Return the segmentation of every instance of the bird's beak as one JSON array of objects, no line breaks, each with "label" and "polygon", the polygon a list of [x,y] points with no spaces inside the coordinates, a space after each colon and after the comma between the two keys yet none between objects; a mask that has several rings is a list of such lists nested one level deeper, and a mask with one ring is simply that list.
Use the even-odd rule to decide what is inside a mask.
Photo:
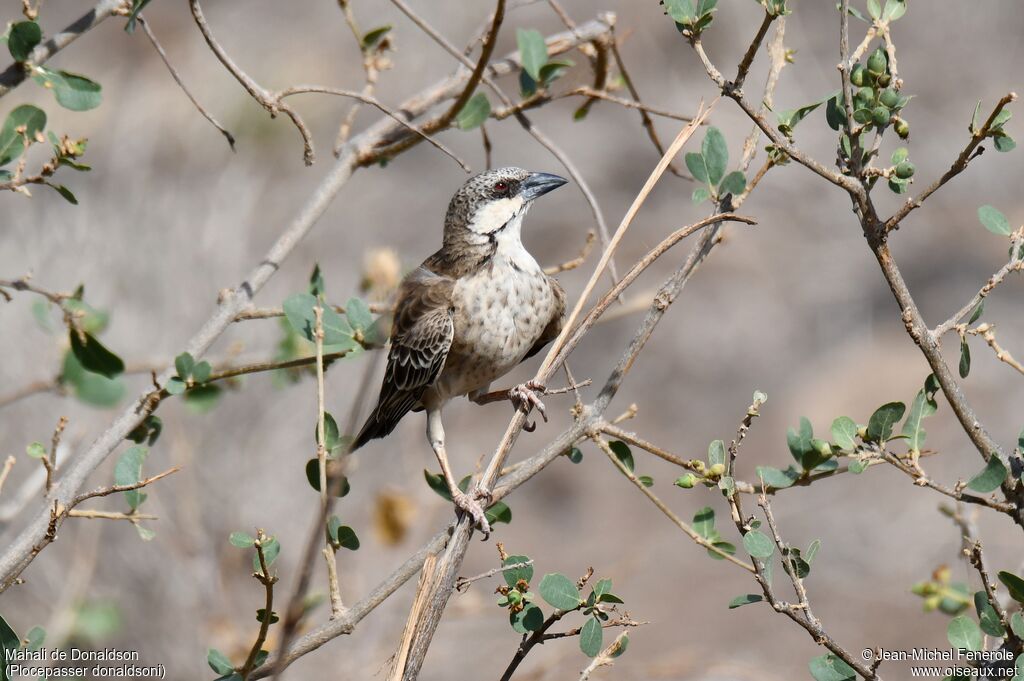
[{"label": "bird's beak", "polygon": [[567,183],[567,180],[557,175],[539,172],[534,172],[521,183],[521,194],[524,200],[531,201]]}]

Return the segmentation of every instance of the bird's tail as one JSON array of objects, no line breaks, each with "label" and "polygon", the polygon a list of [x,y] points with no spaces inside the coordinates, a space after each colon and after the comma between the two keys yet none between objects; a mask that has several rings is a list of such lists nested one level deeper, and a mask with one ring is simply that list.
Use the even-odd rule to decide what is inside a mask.
[{"label": "bird's tail", "polygon": [[397,422],[389,423],[380,420],[379,415],[379,408],[375,408],[366,421],[352,444],[351,451],[355,451],[373,439],[384,437],[393,430]]},{"label": "bird's tail", "polygon": [[400,391],[382,398],[368,418],[353,443],[351,451],[354,451],[373,439],[384,437],[392,432],[405,414],[416,407],[419,402],[419,393]]}]

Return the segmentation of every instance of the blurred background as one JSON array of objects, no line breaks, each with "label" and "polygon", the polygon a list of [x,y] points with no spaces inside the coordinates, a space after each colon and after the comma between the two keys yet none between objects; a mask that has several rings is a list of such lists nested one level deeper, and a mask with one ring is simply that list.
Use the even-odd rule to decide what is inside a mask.
[{"label": "blurred background", "polygon": [[[73,207],[43,187],[32,198],[0,193],[0,278],[33,274],[33,283],[64,292],[84,282],[87,302],[111,314],[102,339],[131,365],[165,366],[215,307],[217,292],[239,282],[306,201],[331,164],[330,149],[348,102],[315,94],[292,101],[312,127],[319,160],[303,167],[299,136],[286,118],[273,120],[224,71],[197,32],[184,2],[153,2],[144,14],[194,94],[238,139],[238,153],[194,110],[142,33],[125,34],[122,19],[109,20],[57,56],[52,65],[92,76],[104,90],[102,106],[82,114],[62,109],[30,81],[3,99],[4,112],[26,101],[46,108],[50,130],[88,139],[91,173],[60,171],[81,204]],[[929,370],[907,333],[844,195],[796,164],[772,170],[743,207],[758,227],[729,227],[726,240],[687,286],[629,375],[610,412],[637,403],[638,416],[625,426],[686,457],[704,457],[708,442],[730,439],[756,388],[770,396],[741,453],[739,477],[753,479],[755,466],[790,464],[785,429],[807,415],[819,434],[842,413],[863,423],[878,404],[911,401]],[[52,644],[138,649],[143,662],[168,666],[169,679],[208,678],[207,647],[243,660],[258,627],[263,588],[251,577],[248,552],[229,546],[227,537],[259,527],[280,538],[280,599],[286,598],[319,497],[306,483],[304,463],[314,455],[315,381],[249,376],[200,415],[172,399],[160,408],[165,430],[144,469],[151,474],[180,464],[184,470],[147,490],[155,538],[145,543],[128,523],[73,518],[0,602],[3,615],[22,634],[34,625],[46,625]],[[632,617],[650,623],[632,632],[629,651],[604,679],[786,679],[807,677],[807,660],[823,652],[797,627],[762,606],[725,609],[734,595],[757,591],[749,574],[709,558],[638,493],[603,456],[586,444],[581,465],[559,459],[507,500],[515,517],[489,543],[474,542],[461,574],[471,576],[498,565],[494,539],[511,553],[530,555],[538,576],[554,571],[612,578]],[[786,541],[823,544],[807,586],[816,612],[836,639],[853,652],[868,646],[946,648],[947,615],[922,612],[922,600],[909,591],[947,563],[955,580],[976,579],[959,555],[959,531],[937,511],[939,494],[918,488],[889,466],[777,495],[774,509]],[[1024,12],[1018,2],[916,3],[894,27],[917,174],[914,190],[941,174],[966,143],[971,115],[978,98],[987,112],[1001,95],[1022,85]],[[256,300],[261,307],[305,289],[313,263],[320,263],[330,300],[357,294],[369,250],[392,248],[405,271],[440,246],[441,223],[449,196],[466,179],[456,164],[425,143],[386,166],[358,172]],[[981,203],[1023,222],[1022,152],[988,153],[914,213],[891,240],[897,259],[931,326],[949,317],[1006,261],[1006,241],[987,232],[975,217]],[[363,546],[356,552],[340,551],[341,595],[354,603],[450,519],[450,506],[430,491],[421,470],[437,468],[415,414],[389,438],[357,453],[351,491],[336,507]],[[236,61],[267,89],[309,82],[358,89],[363,82],[359,55],[336,4],[211,0],[203,5],[214,33]],[[658,159],[635,113],[610,103],[596,102],[585,121],[573,122],[577,99],[557,101],[529,115],[574,159],[614,228]],[[647,104],[689,114],[715,94],[696,58],[656,2],[564,0],[578,23],[609,9],[617,14],[622,54]],[[37,463],[23,455],[27,442],[48,441],[59,415],[69,417],[61,460],[73,460],[110,421],[116,411],[86,406],[71,397],[45,392],[0,408],[0,455],[19,458],[0,496],[1,545],[9,541],[39,505],[18,496],[38,478]],[[494,601],[495,578],[476,583],[466,594],[454,595],[423,668],[422,679],[498,679],[520,642]],[[785,35],[794,51],[775,96],[777,110],[799,107],[837,89],[838,15],[831,2],[795,2]],[[398,641],[412,599],[415,578],[357,627],[297,663],[284,676],[294,678],[368,679],[381,672]],[[353,0],[354,12],[365,29],[392,23],[394,68],[381,74],[378,96],[393,105],[454,70],[453,61],[389,3]],[[47,333],[34,318],[29,294],[0,305],[0,394],[53,377],[59,372],[66,334]],[[1024,382],[975,338],[974,365],[964,389],[994,437],[1009,450],[1024,423]],[[575,257],[593,218],[580,192],[572,185],[545,198],[530,214],[524,241],[546,266]],[[708,206],[692,206],[693,183],[666,174],[636,220],[617,257],[621,270],[676,228],[705,216]],[[450,451],[457,474],[470,472],[507,426],[510,407],[457,402],[445,411]],[[975,451],[943,401],[927,425],[929,446],[942,455],[926,460],[932,477],[952,484],[981,468]],[[722,3],[705,42],[712,59],[729,75],[752,38],[763,14],[753,2]],[[576,377],[594,379],[593,397],[641,319],[634,313],[597,326],[570,359]],[[666,463],[636,451],[638,471],[680,516],[711,504],[728,539],[726,504],[704,488],[681,490],[671,485],[678,472]],[[565,174],[557,161],[511,120],[489,124],[495,163]],[[277,319],[234,324],[208,355],[214,364],[239,357],[273,357],[282,333]],[[1024,356],[1024,280],[1010,279],[990,298],[984,318],[997,324],[1002,344]],[[412,1],[425,18],[463,46],[486,19],[492,3]],[[572,679],[586,663],[575,640],[555,641],[533,651],[517,679]],[[993,568],[1017,570],[1021,558],[1019,529],[988,512],[978,520]],[[328,409],[342,418],[360,397],[359,383],[372,352],[327,372]],[[515,28],[536,28],[546,35],[564,29],[543,1],[516,8],[507,16],[496,55],[515,49]],[[552,421],[516,444],[513,461],[533,454],[570,421],[571,397],[548,397]],[[828,166],[835,139],[819,109],[796,132],[797,143]],[[750,125],[737,107],[722,101],[711,116],[729,142],[733,168]],[[685,257],[686,244],[665,255],[631,290],[630,301],[648,296]],[[48,35],[84,12],[88,2],[45,2],[39,21]],[[478,171],[485,167],[479,131],[440,136]],[[595,262],[558,277],[574,300]],[[762,53],[746,88],[756,98],[768,61]],[[111,484],[114,456],[90,480],[89,487]],[[587,80],[586,59],[564,78],[563,88]],[[875,193],[884,213],[902,201],[882,186]],[[145,375],[127,377],[126,400],[147,386]],[[120,497],[101,499],[93,507],[126,510]],[[667,143],[679,123],[656,119]],[[19,19],[19,2],[5,2],[5,21]],[[887,677],[907,678],[907,667],[883,665]],[[958,360],[956,336],[946,336],[950,362]],[[364,108],[356,131],[380,114]],[[316,564],[316,588],[326,589],[322,562]],[[536,362],[508,378],[532,377]]]}]

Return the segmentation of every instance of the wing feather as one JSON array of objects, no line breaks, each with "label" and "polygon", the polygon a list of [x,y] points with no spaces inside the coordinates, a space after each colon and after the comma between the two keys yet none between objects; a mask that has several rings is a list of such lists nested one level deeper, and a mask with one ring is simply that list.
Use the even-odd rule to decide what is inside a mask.
[{"label": "wing feather", "polygon": [[436,379],[444,365],[454,336],[452,293],[455,281],[451,278],[440,276],[421,266],[407,277],[400,290],[392,330],[388,362],[377,405],[358,436],[353,448],[358,448],[371,439],[384,436],[391,432],[404,415],[417,406],[423,393]]}]

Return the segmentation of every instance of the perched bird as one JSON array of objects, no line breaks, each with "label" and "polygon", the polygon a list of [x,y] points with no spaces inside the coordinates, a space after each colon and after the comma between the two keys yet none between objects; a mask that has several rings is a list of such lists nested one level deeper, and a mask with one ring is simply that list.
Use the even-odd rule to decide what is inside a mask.
[{"label": "perched bird", "polygon": [[539,351],[560,333],[565,307],[565,293],[557,281],[546,275],[521,242],[521,222],[536,199],[566,183],[565,179],[553,174],[530,172],[516,167],[486,171],[468,180],[454,195],[446,213],[442,247],[405,278],[399,291],[391,333],[388,362],[377,405],[356,438],[353,449],[390,433],[408,411],[426,410],[428,440],[437,457],[456,507],[470,514],[486,535],[490,530],[480,501],[488,494],[478,489],[467,495],[458,488],[447,459],[441,413],[447,401],[463,395],[480,404],[507,399],[528,412],[534,406],[544,416],[544,407],[537,394],[544,388],[532,382],[489,393],[490,384]]}]

